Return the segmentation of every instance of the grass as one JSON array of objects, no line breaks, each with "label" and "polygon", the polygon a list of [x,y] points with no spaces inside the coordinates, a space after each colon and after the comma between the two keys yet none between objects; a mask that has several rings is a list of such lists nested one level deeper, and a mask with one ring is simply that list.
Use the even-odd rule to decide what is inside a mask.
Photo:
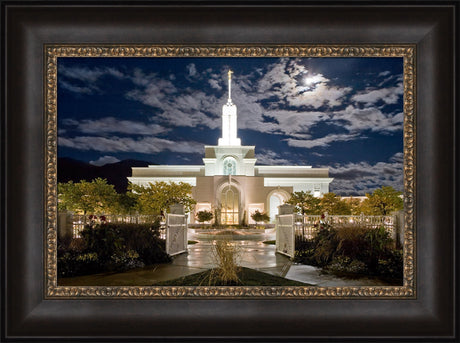
[{"label": "grass", "polygon": [[241,267],[238,271],[238,277],[239,281],[228,284],[225,284],[219,281],[220,280],[213,275],[213,269],[179,278],[172,280],[163,281],[155,284],[155,286],[310,286],[309,284],[287,279],[277,276],[265,273],[249,268]]},{"label": "grass", "polygon": [[271,245],[276,245],[276,240],[269,240],[261,242],[264,244]]}]

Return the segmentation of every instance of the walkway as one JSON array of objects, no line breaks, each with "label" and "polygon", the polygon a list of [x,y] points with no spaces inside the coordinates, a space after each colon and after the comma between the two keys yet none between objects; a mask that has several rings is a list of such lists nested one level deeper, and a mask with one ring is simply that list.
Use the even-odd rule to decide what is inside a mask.
[{"label": "walkway", "polygon": [[188,239],[198,241],[198,243],[188,245],[188,253],[175,256],[172,263],[146,267],[121,273],[104,273],[79,277],[61,279],[58,284],[80,286],[86,285],[103,286],[126,286],[130,285],[137,286],[152,285],[158,282],[173,279],[207,270],[216,266],[216,262],[213,256],[213,240],[225,237],[232,240],[239,248],[238,264],[244,267],[255,269],[270,274],[318,286],[377,286],[386,284],[378,280],[368,279],[351,280],[328,275],[321,274],[320,269],[310,266],[292,263],[286,256],[275,253],[275,244],[264,244],[263,241],[274,240],[275,236],[274,232],[260,233],[264,231],[234,231],[232,236],[209,234],[213,231],[198,231],[190,230]]}]

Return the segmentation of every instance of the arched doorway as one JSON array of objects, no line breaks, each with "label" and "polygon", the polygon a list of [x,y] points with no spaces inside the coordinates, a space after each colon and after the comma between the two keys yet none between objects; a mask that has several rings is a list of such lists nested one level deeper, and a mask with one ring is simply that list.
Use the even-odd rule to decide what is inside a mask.
[{"label": "arched doorway", "polygon": [[270,218],[270,222],[274,222],[279,211],[278,206],[279,206],[285,203],[289,198],[289,194],[286,192],[282,190],[277,190],[271,192],[268,197],[269,212]]},{"label": "arched doorway", "polygon": [[239,193],[236,187],[230,185],[223,188],[221,194],[220,198],[221,210],[221,223],[225,225],[230,225],[239,224]]}]

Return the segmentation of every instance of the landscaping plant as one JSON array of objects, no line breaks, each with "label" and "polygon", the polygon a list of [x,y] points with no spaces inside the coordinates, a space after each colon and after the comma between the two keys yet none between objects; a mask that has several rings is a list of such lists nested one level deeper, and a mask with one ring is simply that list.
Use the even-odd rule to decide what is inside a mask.
[{"label": "landscaping plant", "polygon": [[362,275],[371,276],[377,276],[395,280],[402,280],[403,276],[403,254],[401,250],[394,249],[394,242],[391,238],[389,233],[384,227],[370,228],[354,224],[333,227],[329,225],[322,224],[318,229],[317,234],[311,239],[296,238],[296,252],[295,261],[302,263],[317,266],[322,268],[326,271],[341,275],[354,276]]},{"label": "landscaping plant", "polygon": [[229,239],[218,239],[213,247],[213,253],[215,260],[217,263],[217,268],[213,269],[209,279],[209,284],[235,285],[239,284],[240,281],[238,277],[238,273],[240,269],[238,265],[237,261],[239,257],[240,251],[237,246],[233,244]]},{"label": "landscaping plant", "polygon": [[111,271],[119,272],[156,263],[170,262],[171,258],[165,253],[165,241],[160,238],[159,223],[149,224],[138,224],[108,223],[104,221],[93,221],[80,232],[81,238],[75,238],[67,245],[58,247],[58,273],[59,277],[65,277]]}]

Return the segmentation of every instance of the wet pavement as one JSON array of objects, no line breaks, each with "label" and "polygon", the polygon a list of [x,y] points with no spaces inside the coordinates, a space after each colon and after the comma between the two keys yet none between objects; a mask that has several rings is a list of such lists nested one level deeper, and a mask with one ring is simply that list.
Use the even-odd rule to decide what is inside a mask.
[{"label": "wet pavement", "polygon": [[188,236],[189,240],[198,241],[198,243],[188,245],[188,253],[181,254],[173,257],[173,262],[169,264],[162,264],[155,266],[151,266],[122,273],[105,273],[78,277],[59,279],[59,285],[76,285],[112,286],[117,285],[123,286],[132,285],[138,286],[151,285],[161,281],[165,281],[200,272],[213,268],[217,265],[213,250],[216,239],[224,239],[230,241],[235,245],[237,252],[237,264],[241,266],[317,286],[368,286],[387,285],[381,281],[367,278],[357,279],[348,279],[322,274],[320,269],[312,266],[297,264],[293,264],[288,257],[275,253],[275,245],[262,243],[265,241],[274,240],[275,236],[274,230],[265,230],[239,231],[229,230],[225,232],[200,231],[191,229]]}]

